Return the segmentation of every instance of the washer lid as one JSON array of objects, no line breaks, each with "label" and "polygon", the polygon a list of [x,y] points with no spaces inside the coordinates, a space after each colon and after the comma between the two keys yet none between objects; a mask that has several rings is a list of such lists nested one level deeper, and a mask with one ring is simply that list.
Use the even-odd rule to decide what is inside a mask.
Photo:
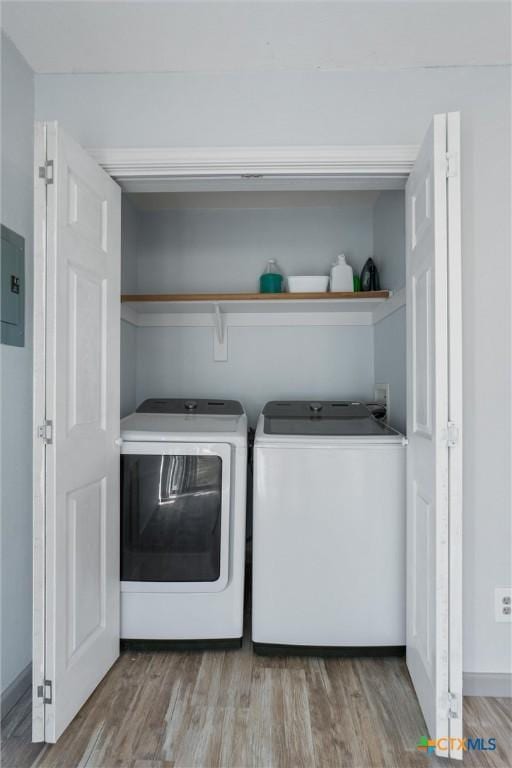
[{"label": "washer lid", "polygon": [[240,402],[233,400],[211,399],[183,398],[153,398],[145,400],[138,408],[136,412],[141,413],[176,414],[227,415],[241,415],[244,413],[243,408]]},{"label": "washer lid", "polygon": [[389,436],[398,434],[391,428],[374,418],[368,408],[361,403],[346,401],[272,401],[266,404],[262,412],[264,419],[264,433],[278,435],[373,436]]}]

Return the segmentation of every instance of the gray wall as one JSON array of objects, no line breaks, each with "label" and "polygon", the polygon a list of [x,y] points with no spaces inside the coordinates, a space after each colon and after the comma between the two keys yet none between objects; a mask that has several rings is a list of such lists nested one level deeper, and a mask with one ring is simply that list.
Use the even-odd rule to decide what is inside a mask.
[{"label": "gray wall", "polygon": [[[139,218],[138,213],[126,195],[122,195],[122,230],[121,251],[122,255],[121,270],[121,293],[137,292],[137,241],[139,229]],[[136,328],[129,323],[121,321],[120,395],[121,417],[125,416],[135,410],[136,404],[136,358],[137,354],[136,333]]]},{"label": "gray wall", "polygon": [[348,260],[358,271],[373,249],[373,202],[356,196],[354,200],[335,207],[284,207],[249,209],[183,209],[140,213],[141,226],[137,245],[138,261],[137,274],[138,290],[142,292],[157,292],[167,285],[170,292],[226,291],[258,291],[258,280],[268,258],[274,258],[285,275],[329,274],[331,265],[338,253],[344,251]]},{"label": "gray wall", "polygon": [[120,369],[120,414],[121,418],[133,412],[137,406],[136,383],[137,334],[137,329],[131,324],[123,320],[121,322],[121,346]]},{"label": "gray wall", "polygon": [[374,251],[375,260],[379,270],[382,287],[395,291],[405,286],[405,193],[401,191],[387,191],[379,195],[374,205],[373,229]]},{"label": "gray wall", "polygon": [[467,672],[507,672],[510,668],[510,625],[494,622],[493,589],[510,582],[510,425],[511,421],[510,366],[510,68],[488,66],[375,71],[125,75],[40,76],[36,78],[36,111],[39,118],[58,119],[85,147],[134,146],[341,144],[415,144],[421,141],[433,113],[459,109],[462,114],[463,277],[465,420],[464,445],[464,617],[464,667]]},{"label": "gray wall", "polygon": [[378,323],[374,327],[374,363],[375,381],[381,383],[387,383],[389,387],[390,413],[389,423],[396,429],[405,434],[406,430],[406,314],[405,307],[402,307]]},{"label": "gray wall", "polygon": [[1,115],[2,127],[1,150],[1,222],[25,238],[26,309],[25,314],[25,348],[1,345],[1,607],[1,687],[2,693],[31,662],[32,640],[32,427],[32,334],[33,261],[32,257],[33,235],[33,148],[34,84],[32,71],[11,42],[2,34],[1,43],[1,88],[2,92]]},{"label": "gray wall", "polygon": [[[390,424],[405,434],[406,430],[406,317],[405,306],[398,310],[375,325],[374,330],[374,342],[375,356],[374,361],[376,382],[389,383],[390,401]],[[379,269],[382,286],[395,291],[405,287],[405,194],[401,191],[388,191],[377,199],[374,209],[373,232],[375,260]]]},{"label": "gray wall", "polygon": [[137,400],[139,404],[145,397],[185,396],[234,398],[242,401],[247,411],[250,422],[254,425],[261,407],[270,399],[305,399],[313,396],[319,399],[372,398],[374,377],[373,364],[373,329],[369,326],[266,328],[260,327],[228,329],[229,361],[220,363],[213,361],[213,330],[206,328],[137,328]]},{"label": "gray wall", "polygon": [[[137,290],[142,293],[166,290],[170,292],[249,291],[258,289],[258,279],[268,258],[276,258],[284,274],[327,274],[337,253],[343,250],[349,260],[358,270],[373,250],[373,195],[355,193],[334,206],[315,205],[315,195],[301,197],[301,207],[294,207],[294,195],[282,196],[280,207],[189,209],[164,210],[138,213],[139,230],[136,234],[137,266]],[[242,400],[253,426],[264,403],[275,398],[324,398],[371,399],[373,395],[373,331],[370,327],[318,328],[234,328],[229,330],[229,362],[213,362],[211,328],[138,328],[136,350],[137,370],[136,403],[149,396],[185,396],[228,397]],[[122,360],[132,354],[130,340],[125,338]]]}]

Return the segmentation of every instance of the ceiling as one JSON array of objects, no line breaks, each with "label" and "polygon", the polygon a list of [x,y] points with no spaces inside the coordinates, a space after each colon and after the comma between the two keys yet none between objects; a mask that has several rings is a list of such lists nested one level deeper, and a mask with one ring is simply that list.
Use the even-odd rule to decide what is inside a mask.
[{"label": "ceiling", "polygon": [[510,6],[508,2],[454,0],[423,2],[417,0],[329,1],[286,0],[279,2],[241,0],[200,2],[195,0],[158,2],[106,1],[24,2],[2,1],[2,27],[37,73],[202,72],[400,68],[502,64],[510,62]]}]

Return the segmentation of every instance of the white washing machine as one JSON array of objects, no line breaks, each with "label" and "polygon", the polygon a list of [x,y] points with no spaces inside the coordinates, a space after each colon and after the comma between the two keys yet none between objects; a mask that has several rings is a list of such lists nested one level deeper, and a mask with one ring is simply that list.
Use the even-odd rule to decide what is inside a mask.
[{"label": "white washing machine", "polygon": [[253,587],[252,637],[256,652],[278,652],[299,645],[299,651],[382,654],[403,652],[405,636],[405,437],[376,419],[360,402],[268,402],[258,420],[254,450]]},{"label": "white washing machine", "polygon": [[134,413],[121,420],[121,638],[133,640],[198,641],[231,641],[240,644],[243,631],[247,449],[247,419],[240,402],[221,400],[152,399],[145,401]]}]

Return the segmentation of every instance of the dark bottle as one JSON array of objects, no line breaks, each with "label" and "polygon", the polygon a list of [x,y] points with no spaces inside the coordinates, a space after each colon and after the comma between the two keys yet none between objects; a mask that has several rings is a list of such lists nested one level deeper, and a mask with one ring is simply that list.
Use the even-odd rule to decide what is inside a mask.
[{"label": "dark bottle", "polygon": [[370,256],[365,263],[361,272],[360,283],[361,281],[361,291],[365,292],[372,291],[380,291],[380,282],[378,270],[372,258]]}]

